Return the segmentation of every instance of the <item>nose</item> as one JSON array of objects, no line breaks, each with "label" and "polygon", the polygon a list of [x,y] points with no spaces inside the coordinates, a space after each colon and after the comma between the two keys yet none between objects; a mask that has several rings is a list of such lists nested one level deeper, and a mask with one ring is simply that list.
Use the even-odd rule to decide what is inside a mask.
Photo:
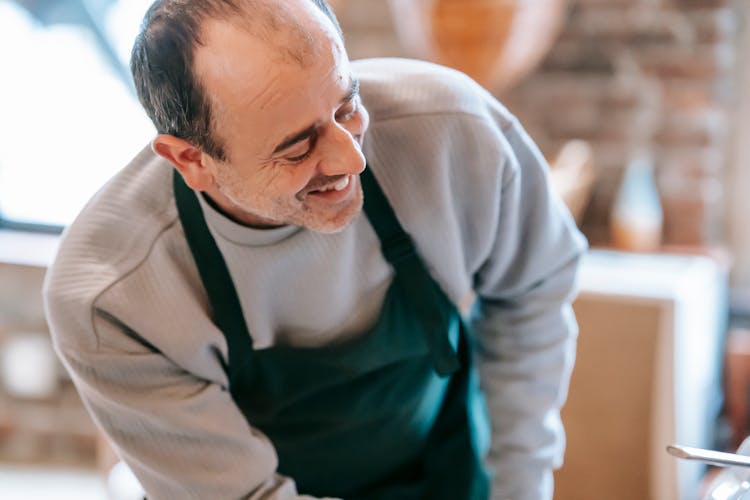
[{"label": "nose", "polygon": [[323,147],[319,168],[321,175],[331,176],[355,174],[361,173],[365,167],[365,159],[358,141],[355,135],[351,132],[342,124],[334,122],[329,127],[321,141],[319,137],[319,146]]}]

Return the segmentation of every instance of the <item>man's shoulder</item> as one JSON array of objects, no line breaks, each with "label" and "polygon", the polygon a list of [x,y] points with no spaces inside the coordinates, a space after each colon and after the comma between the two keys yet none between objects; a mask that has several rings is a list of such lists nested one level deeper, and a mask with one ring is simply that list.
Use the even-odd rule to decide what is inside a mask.
[{"label": "man's shoulder", "polygon": [[133,270],[146,259],[160,235],[176,221],[176,212],[171,191],[171,167],[146,147],[131,162],[104,185],[88,203],[73,223],[66,229],[56,259],[46,275],[44,294],[48,315],[63,312],[65,316],[73,315],[78,316],[79,323],[89,317],[97,297],[106,289]]},{"label": "man's shoulder", "polygon": [[355,74],[360,79],[362,99],[374,122],[439,114],[457,114],[485,116],[494,108],[506,112],[491,94],[466,75],[453,69],[423,61],[399,58],[358,59],[352,63]]},{"label": "man's shoulder", "polygon": [[89,201],[65,233],[56,263],[74,255],[80,257],[85,256],[107,263],[125,260],[136,251],[150,246],[153,238],[152,233],[175,220],[176,214],[172,190],[172,167],[168,162],[155,154],[150,147],[146,147],[134,157],[128,165],[113,176]]}]

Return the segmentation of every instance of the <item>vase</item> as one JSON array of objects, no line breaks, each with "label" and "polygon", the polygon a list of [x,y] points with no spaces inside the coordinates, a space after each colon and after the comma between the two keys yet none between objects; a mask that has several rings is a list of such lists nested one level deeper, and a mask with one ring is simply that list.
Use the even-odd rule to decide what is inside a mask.
[{"label": "vase", "polygon": [[633,155],[625,169],[621,183],[615,197],[610,219],[610,229],[611,243],[615,248],[626,251],[643,252],[655,252],[660,249],[662,238],[663,214],[659,195],[654,175],[653,161],[649,152],[637,151]]},{"label": "vase", "polygon": [[566,12],[567,0],[389,0],[397,35],[408,53],[413,56],[448,66],[464,72],[489,89],[498,92],[509,88],[534,69],[551,47],[562,25]]}]

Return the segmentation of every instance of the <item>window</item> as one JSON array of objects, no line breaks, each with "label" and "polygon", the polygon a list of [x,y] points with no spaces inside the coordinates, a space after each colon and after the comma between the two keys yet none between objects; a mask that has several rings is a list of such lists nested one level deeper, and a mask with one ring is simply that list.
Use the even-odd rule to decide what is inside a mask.
[{"label": "window", "polygon": [[0,0],[0,179],[0,225],[8,227],[59,228],[71,222],[86,202],[104,182],[127,163],[155,134],[153,127],[137,101],[128,70],[129,53],[142,17],[152,0]]}]

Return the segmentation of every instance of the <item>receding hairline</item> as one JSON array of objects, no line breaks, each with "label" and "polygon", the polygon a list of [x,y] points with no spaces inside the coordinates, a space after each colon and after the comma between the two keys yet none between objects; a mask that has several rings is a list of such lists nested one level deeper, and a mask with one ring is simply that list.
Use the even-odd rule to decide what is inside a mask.
[{"label": "receding hairline", "polygon": [[[289,51],[294,49],[277,38],[280,33],[292,34],[300,46],[309,47],[313,45],[313,38],[311,30],[315,24],[301,22],[300,18],[305,19],[294,7],[283,1],[273,0],[241,0],[229,6],[212,10],[199,20],[197,43],[193,48],[193,52],[206,44],[205,35],[206,25],[211,22],[227,22],[266,43],[272,48]],[[326,15],[322,11],[313,0],[300,0],[302,4],[306,6],[310,17],[316,19],[322,24],[329,24],[341,41],[343,37],[339,27]],[[305,54],[293,53],[293,58],[301,62]]]},{"label": "receding hairline", "polygon": [[[258,0],[251,3],[262,7],[247,14],[239,12],[229,16],[208,16],[200,22],[199,30],[201,43],[193,47],[193,62],[192,67],[193,77],[204,90],[208,105],[212,110],[211,133],[226,146],[224,131],[220,125],[222,113],[227,111],[217,94],[211,91],[213,84],[206,78],[211,78],[202,63],[207,61],[197,53],[203,50],[209,51],[204,56],[211,57],[214,33],[221,33],[222,24],[230,24],[237,34],[245,34],[254,39],[260,44],[269,48],[269,53],[274,58],[278,58],[279,64],[297,66],[303,69],[316,63],[328,46],[327,40],[338,48],[332,50],[345,51],[343,38],[338,25],[334,22],[311,0],[301,0],[308,10],[301,15],[296,5],[290,5],[285,2],[276,3],[272,0]],[[225,155],[232,157],[232,152],[225,149]]]},{"label": "receding hairline", "polygon": [[131,66],[140,101],[159,131],[189,140],[204,148],[219,160],[224,156],[222,142],[216,133],[214,117],[211,109],[214,102],[196,65],[196,52],[212,43],[207,38],[206,27],[212,22],[231,24],[237,29],[269,45],[270,53],[304,64],[315,60],[303,49],[321,38],[314,36],[319,29],[336,39],[336,44],[343,48],[343,35],[335,16],[323,0],[196,0],[157,0],[147,12],[132,51]]}]

